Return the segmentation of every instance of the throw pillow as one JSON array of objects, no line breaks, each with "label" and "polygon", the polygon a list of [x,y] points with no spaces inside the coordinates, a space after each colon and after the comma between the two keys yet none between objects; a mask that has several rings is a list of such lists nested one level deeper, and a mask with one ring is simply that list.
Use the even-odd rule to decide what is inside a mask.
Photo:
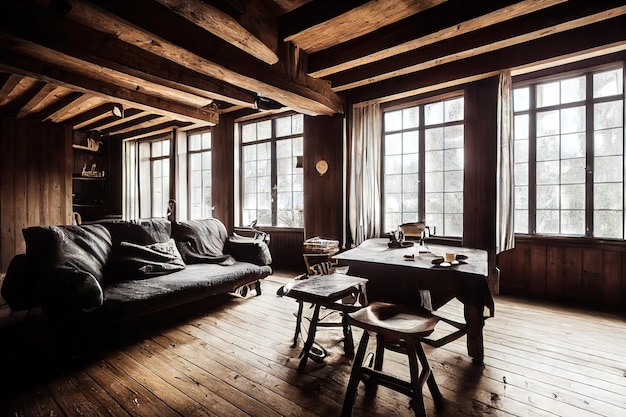
[{"label": "throw pillow", "polygon": [[146,245],[141,245],[129,242],[121,242],[116,261],[117,265],[116,269],[120,275],[119,278],[128,279],[141,279],[153,276],[166,274],[181,270],[186,267],[173,239],[167,241]]},{"label": "throw pillow", "polygon": [[55,271],[55,275],[45,282],[42,298],[42,303],[45,308],[49,306],[63,306],[64,309],[73,308],[77,308],[87,312],[92,311],[99,307],[103,304],[104,298],[102,287],[91,273],[72,268],[58,268]]},{"label": "throw pillow", "polygon": [[224,252],[230,254],[238,261],[252,263],[259,266],[270,265],[272,261],[271,253],[267,244],[264,240],[264,238],[252,237],[246,237],[235,234],[233,236],[229,237],[224,248]]}]

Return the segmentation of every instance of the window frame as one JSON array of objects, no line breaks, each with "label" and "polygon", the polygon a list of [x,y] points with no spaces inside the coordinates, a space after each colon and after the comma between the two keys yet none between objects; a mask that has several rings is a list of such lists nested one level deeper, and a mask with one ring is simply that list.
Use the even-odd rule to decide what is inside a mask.
[{"label": "window frame", "polygon": [[[278,225],[278,218],[279,214],[278,203],[278,170],[277,143],[282,140],[288,140],[302,138],[303,146],[302,154],[304,153],[304,115],[293,111],[289,111],[238,122],[238,133],[239,137],[238,150],[238,160],[239,166],[237,173],[239,208],[236,216],[239,227],[245,227],[250,225],[244,223],[245,180],[244,171],[244,148],[247,146],[268,143],[270,144],[270,153],[271,213],[272,225],[257,224],[264,229],[303,230],[304,226],[304,173],[302,172],[303,191],[302,226],[286,226]],[[244,126],[251,124],[257,124],[265,121],[270,121],[270,137],[263,139],[248,142],[244,142],[243,137]],[[295,116],[302,116],[302,132],[277,137],[277,133],[276,120]],[[291,155],[294,159],[304,155]],[[291,191],[293,197],[293,188]]]},{"label": "window frame", "polygon": [[[192,178],[191,159],[193,154],[202,154],[206,152],[210,153],[211,167],[211,205],[209,208],[210,213],[200,218],[205,218],[213,216],[213,176],[212,169],[213,171],[213,133],[211,128],[199,131],[188,132],[186,136],[186,155],[187,167],[186,171],[187,203],[187,219],[195,219],[192,215],[192,208],[193,204],[191,203],[192,187]],[[200,149],[196,150],[191,150],[191,141],[193,135],[201,135],[200,141],[201,141]],[[211,136],[209,137],[210,144],[208,148],[204,148],[202,145],[202,136],[208,133]],[[204,170],[204,166],[201,171],[202,173]],[[204,192],[201,193],[204,197]]]},{"label": "window frame", "polygon": [[[150,154],[148,159],[149,163],[150,179],[149,177],[150,189],[149,191],[150,195],[150,213],[151,217],[157,217],[157,213],[155,213],[154,188],[154,161],[162,161],[167,159],[169,163],[169,173],[167,179],[167,189],[168,193],[166,203],[171,199],[172,189],[171,185],[173,172],[172,168],[173,140],[171,137],[160,137],[138,142],[145,142],[149,143],[150,149]],[[164,142],[169,140],[169,153],[166,155],[162,155],[157,157],[153,156],[153,145],[157,142]],[[158,217],[166,217],[163,215],[167,215],[167,209],[165,205],[163,208],[164,212]],[[138,177],[141,184],[141,176]],[[161,178],[165,178],[162,175]],[[140,211],[141,213],[141,206]]]},{"label": "window frame", "polygon": [[[381,192],[382,196],[381,215],[381,224],[385,233],[396,229],[398,225],[387,225],[385,219],[386,215],[385,152],[385,136],[389,134],[417,131],[418,135],[418,196],[418,221],[425,221],[427,215],[426,210],[426,184],[425,180],[426,172],[426,131],[431,128],[443,128],[460,125],[463,129],[463,151],[465,138],[465,91],[457,88],[450,91],[437,93],[432,95],[406,100],[381,107],[382,118],[381,129]],[[457,121],[451,121],[428,125],[425,124],[425,115],[424,109],[426,105],[443,102],[459,98],[463,98],[463,118]],[[419,122],[417,127],[408,129],[386,132],[385,127],[385,113],[419,106]],[[463,238],[462,221],[461,221],[461,236],[439,234],[438,230],[430,229],[431,234],[439,239],[448,240],[457,240]],[[441,215],[445,217],[445,209]],[[462,219],[465,214],[461,212]],[[463,183],[463,194],[465,186]],[[463,173],[465,168],[463,163]]]},{"label": "window frame", "polygon": [[[574,69],[560,72],[552,71],[548,74],[534,77],[530,73],[523,76],[521,81],[513,80],[513,90],[529,87],[529,106],[527,110],[513,112],[513,117],[524,114],[528,114],[528,222],[527,233],[515,231],[516,237],[527,238],[537,238],[562,240],[582,239],[620,242],[626,240],[626,61],[613,60],[609,62],[583,67],[579,65]],[[544,233],[537,233],[537,173],[536,169],[537,161],[537,114],[543,112],[554,110],[560,110],[585,106],[585,203],[584,207],[585,229],[584,234]],[[622,124],[623,136],[622,161],[623,165],[622,188],[622,238],[600,237],[594,236],[594,184],[595,160],[594,137],[595,130],[594,123],[594,105],[606,102],[612,102],[619,98],[622,100]],[[585,76],[585,99],[577,101],[541,107],[537,107],[537,86],[548,83],[566,80],[581,76]],[[593,98],[593,74],[622,68],[623,86],[621,95],[617,94],[597,98]],[[559,213],[563,210],[559,205]],[[564,160],[559,156],[559,161]],[[559,185],[564,184],[559,180]]]}]

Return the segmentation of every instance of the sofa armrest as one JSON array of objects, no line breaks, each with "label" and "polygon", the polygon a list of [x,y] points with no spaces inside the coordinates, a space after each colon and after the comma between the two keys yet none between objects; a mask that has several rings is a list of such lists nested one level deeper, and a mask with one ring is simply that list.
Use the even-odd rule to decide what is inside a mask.
[{"label": "sofa armrest", "polygon": [[225,243],[224,249],[224,253],[230,255],[238,261],[252,263],[259,266],[270,265],[272,262],[271,254],[268,246],[263,239],[245,237],[234,235],[229,237]]},{"label": "sofa armrest", "polygon": [[41,297],[42,311],[47,315],[62,316],[74,314],[81,311],[88,312],[95,310],[103,304],[104,300],[104,295],[101,285],[91,273],[73,268],[56,268],[53,274],[43,282],[43,289]]}]

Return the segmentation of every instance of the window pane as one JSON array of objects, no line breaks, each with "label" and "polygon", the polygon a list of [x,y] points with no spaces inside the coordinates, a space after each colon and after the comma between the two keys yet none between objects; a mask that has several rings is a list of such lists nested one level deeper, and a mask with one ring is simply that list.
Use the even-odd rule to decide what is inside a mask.
[{"label": "window pane", "polygon": [[407,109],[402,110],[402,128],[405,129],[415,128],[419,126],[419,107],[412,107]]},{"label": "window pane", "polygon": [[559,133],[560,129],[560,122],[559,111],[550,111],[546,112],[539,112],[537,115],[537,135],[538,137],[554,135]]},{"label": "window pane", "polygon": [[276,126],[276,136],[279,137],[283,136],[287,136],[291,134],[291,117],[289,116],[290,117],[285,117],[279,118],[275,120]]},{"label": "window pane", "polygon": [[515,139],[527,139],[529,136],[529,117],[526,113],[522,115],[516,115],[514,118],[514,135]]},{"label": "window pane", "polygon": [[302,134],[303,132],[303,118],[304,116],[302,114],[292,115],[292,134]]},{"label": "window pane", "polygon": [[560,233],[567,235],[585,235],[585,214],[584,210],[561,210],[561,228]]},{"label": "window pane", "polygon": [[598,103],[594,105],[594,129],[596,130],[614,128],[623,126],[623,120],[624,116],[623,111],[623,101],[615,101],[604,103]]},{"label": "window pane", "polygon": [[623,223],[622,210],[617,211],[594,210],[594,236],[600,238],[611,238],[622,239],[624,238],[623,231],[624,227]]},{"label": "window pane", "polygon": [[397,131],[402,129],[402,113],[401,109],[396,111],[384,112],[384,118],[385,132]]},{"label": "window pane", "polygon": [[529,87],[525,87],[523,88],[518,88],[514,89],[513,94],[513,106],[515,112],[521,111],[528,110],[530,106],[530,101],[529,97],[530,91]]},{"label": "window pane", "polygon": [[620,155],[623,153],[624,132],[622,128],[617,128],[615,129],[611,129],[594,132],[594,154],[597,156]]},{"label": "window pane", "polygon": [[460,96],[459,98],[448,100],[444,102],[445,122],[458,121],[463,120],[464,114],[464,98]]},{"label": "window pane", "polygon": [[586,77],[584,76],[569,79],[561,81],[561,104],[575,102],[584,100],[586,95]]},{"label": "window pane", "polygon": [[190,135],[189,140],[189,150],[193,151],[195,150],[199,150],[201,147],[201,135],[197,134],[195,135]]},{"label": "window pane", "polygon": [[553,82],[544,84],[537,85],[537,106],[538,108],[555,105],[559,104],[560,96],[560,84],[557,80],[557,82]]},{"label": "window pane", "polygon": [[593,76],[593,90],[594,98],[604,97],[623,93],[623,68],[596,73]]},{"label": "window pane", "polygon": [[443,102],[435,102],[437,103],[428,104],[424,106],[425,118],[425,125],[441,124],[444,120],[444,115]]},{"label": "window pane", "polygon": [[265,121],[259,122],[256,124],[257,128],[257,139],[262,140],[271,138],[271,120],[267,120]]},{"label": "window pane", "polygon": [[585,109],[584,105],[579,107],[563,109],[561,112],[561,133],[567,133],[584,132],[585,130],[586,119],[585,116]]}]

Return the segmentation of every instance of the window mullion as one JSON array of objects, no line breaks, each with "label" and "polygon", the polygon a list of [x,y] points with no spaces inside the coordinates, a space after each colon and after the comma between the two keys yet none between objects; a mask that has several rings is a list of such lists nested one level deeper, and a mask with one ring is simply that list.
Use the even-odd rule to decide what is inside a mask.
[{"label": "window mullion", "polygon": [[426,206],[425,202],[426,198],[425,193],[425,137],[426,135],[424,106],[420,104],[418,114],[419,121],[418,136],[419,140],[418,157],[418,177],[419,181],[418,186],[418,221],[425,221],[426,215]]},{"label": "window mullion", "polygon": [[536,103],[536,85],[531,85],[529,89],[529,124],[528,165],[528,183],[529,187],[528,194],[528,229],[531,234],[536,234],[536,201],[537,187],[536,180],[537,140],[537,115],[538,115]]},{"label": "window mullion", "polygon": [[272,119],[271,128],[271,195],[271,209],[272,225],[275,226],[278,224],[278,212],[277,208],[278,200],[277,196],[278,192],[277,185],[277,151],[276,128],[276,121]]},{"label": "window mullion", "polygon": [[585,188],[585,235],[592,238],[594,227],[593,221],[594,203],[593,194],[594,172],[594,111],[593,88],[593,72],[586,75],[586,130],[586,163]]}]

